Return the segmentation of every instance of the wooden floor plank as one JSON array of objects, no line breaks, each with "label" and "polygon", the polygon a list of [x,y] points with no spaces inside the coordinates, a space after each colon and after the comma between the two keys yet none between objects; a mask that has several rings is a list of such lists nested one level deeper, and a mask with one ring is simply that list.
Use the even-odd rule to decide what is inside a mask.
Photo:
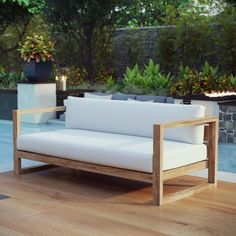
[{"label": "wooden floor plank", "polygon": [[[56,168],[15,177],[12,172],[0,174],[0,193],[11,197],[0,201],[0,236],[23,236],[27,235],[60,236],[74,235],[97,236],[135,235],[139,236],[166,235],[197,235],[236,235],[236,184],[219,182],[218,188],[196,194],[192,196],[161,207],[150,205],[152,200],[152,188],[149,184],[112,177],[60,168]],[[180,178],[166,181],[164,187],[164,196],[191,186],[204,183],[205,179],[195,177],[185,176]]]}]

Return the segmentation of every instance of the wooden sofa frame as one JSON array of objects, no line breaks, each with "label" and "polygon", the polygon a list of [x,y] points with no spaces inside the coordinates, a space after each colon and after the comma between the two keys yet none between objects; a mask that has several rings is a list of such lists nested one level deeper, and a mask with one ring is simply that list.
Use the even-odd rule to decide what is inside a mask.
[{"label": "wooden sofa frame", "polygon": [[[88,163],[45,155],[24,151],[17,150],[17,138],[20,133],[20,116],[24,114],[37,113],[52,112],[65,111],[65,107],[55,107],[38,109],[22,110],[17,110],[13,111],[13,128],[14,136],[13,134],[14,148],[14,173],[17,175],[30,172],[36,170],[38,170],[60,166],[108,175],[140,181],[152,183],[153,189],[153,204],[159,206],[163,204],[171,202],[211,188],[216,187],[217,183],[216,175],[217,169],[218,134],[218,119],[215,117],[206,117],[189,120],[179,121],[162,124],[155,124],[153,130],[153,173],[148,173],[118,168],[95,164]],[[173,128],[187,126],[192,126],[194,125],[204,125],[205,127],[205,138],[208,150],[208,160],[201,161],[196,163],[164,171],[163,170],[163,148],[164,130],[168,128]],[[184,175],[193,171],[199,170],[208,168],[208,183],[201,184],[163,197],[163,182],[169,179]],[[26,159],[48,163],[48,165],[30,168],[21,168],[21,159]]]}]

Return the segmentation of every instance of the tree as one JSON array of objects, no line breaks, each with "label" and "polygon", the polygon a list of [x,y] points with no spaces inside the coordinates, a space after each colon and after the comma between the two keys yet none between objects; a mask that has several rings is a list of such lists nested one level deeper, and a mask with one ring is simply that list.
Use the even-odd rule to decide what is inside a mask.
[{"label": "tree", "polygon": [[8,47],[6,45],[5,40],[1,40],[0,51],[2,54],[5,53],[12,51],[16,49],[18,45],[18,42],[21,40],[25,33],[30,20],[33,15],[40,12],[43,9],[44,5],[44,0],[0,0],[0,37],[4,35],[9,29],[10,28],[15,37],[14,39],[14,43]]},{"label": "tree", "polygon": [[47,19],[52,25],[53,31],[57,31],[65,33],[65,36],[70,39],[74,39],[78,47],[77,60],[77,65],[84,67],[87,71],[89,80],[94,80],[95,75],[105,60],[106,60],[109,53],[109,45],[111,41],[111,35],[118,17],[120,13],[125,0],[72,0],[68,1],[64,0],[46,0],[46,15]]},{"label": "tree", "polygon": [[225,0],[225,1],[235,7],[236,7],[236,1],[234,0]]},{"label": "tree", "polygon": [[177,9],[182,7],[188,3],[189,2],[191,2],[191,0],[133,0],[128,4],[126,5],[124,10],[125,10],[126,15],[122,14],[118,24],[119,27],[124,27],[128,26],[141,27],[159,25],[165,24],[164,19],[167,15],[167,10],[169,5]]}]

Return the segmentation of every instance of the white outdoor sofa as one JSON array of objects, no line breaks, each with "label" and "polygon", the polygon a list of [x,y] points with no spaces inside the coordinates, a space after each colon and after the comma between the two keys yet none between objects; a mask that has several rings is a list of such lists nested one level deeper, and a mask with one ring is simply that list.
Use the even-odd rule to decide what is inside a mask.
[{"label": "white outdoor sofa", "polygon": [[[204,106],[192,105],[162,104],[147,102],[120,101],[69,97],[67,103],[65,128],[51,131],[20,135],[20,114],[64,111],[65,107],[48,108],[29,110],[17,110],[13,112],[14,126],[14,170],[16,175],[30,171],[21,167],[21,159],[29,159],[47,163],[53,165],[72,168],[130,179],[152,183],[153,187],[153,204],[158,205],[179,199],[200,191],[216,186],[218,126],[218,121],[216,117],[205,117],[205,110]],[[208,183],[193,187],[171,195],[163,197],[163,181],[169,179],[186,174],[190,172],[208,167]],[[208,130],[204,143],[204,128]]]}]

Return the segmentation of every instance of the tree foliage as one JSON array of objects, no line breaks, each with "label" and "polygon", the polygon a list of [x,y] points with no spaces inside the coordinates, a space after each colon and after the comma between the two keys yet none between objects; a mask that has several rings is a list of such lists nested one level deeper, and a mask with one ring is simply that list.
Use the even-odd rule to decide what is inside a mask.
[{"label": "tree foliage", "polygon": [[44,8],[45,4],[44,0],[0,0],[0,32],[2,35],[8,26],[12,26],[22,22],[27,21],[34,14],[38,13]]},{"label": "tree foliage", "polygon": [[158,40],[158,56],[162,68],[166,71],[176,72],[181,62],[185,66],[189,66],[198,70],[203,65],[205,61],[208,61],[215,66],[219,66],[221,72],[236,74],[236,9],[222,0],[202,0],[196,5],[188,5],[188,8],[182,9],[177,18],[175,9],[171,10],[166,18],[166,24],[171,26],[161,30],[161,34]]},{"label": "tree foliage", "polygon": [[88,78],[93,81],[97,68],[101,69],[105,66],[103,62],[107,61],[109,57],[109,50],[108,52],[112,30],[113,30],[121,9],[125,1],[119,0],[73,0],[69,1],[63,0],[46,0],[46,15],[49,22],[51,23],[53,31],[63,32],[66,37],[70,40],[74,40],[78,48],[76,65],[82,65],[88,72]]},{"label": "tree foliage", "polygon": [[4,39],[0,38],[1,42],[0,50],[2,54],[16,49],[18,42],[21,40],[25,33],[30,20],[33,15],[40,12],[43,8],[45,3],[44,0],[0,0],[0,37],[5,35],[4,34],[10,29],[11,30],[15,37],[14,39],[14,43],[8,47],[7,46]]},{"label": "tree foliage", "polygon": [[180,8],[184,7],[187,3],[191,1],[192,0],[130,0],[132,1],[127,1],[127,3],[122,10],[126,13],[125,14],[121,14],[121,16],[118,22],[118,26],[120,27],[124,27],[128,26],[133,27],[142,27],[149,26],[160,25],[164,24],[165,18],[167,16],[168,6],[172,6],[175,8]]}]

